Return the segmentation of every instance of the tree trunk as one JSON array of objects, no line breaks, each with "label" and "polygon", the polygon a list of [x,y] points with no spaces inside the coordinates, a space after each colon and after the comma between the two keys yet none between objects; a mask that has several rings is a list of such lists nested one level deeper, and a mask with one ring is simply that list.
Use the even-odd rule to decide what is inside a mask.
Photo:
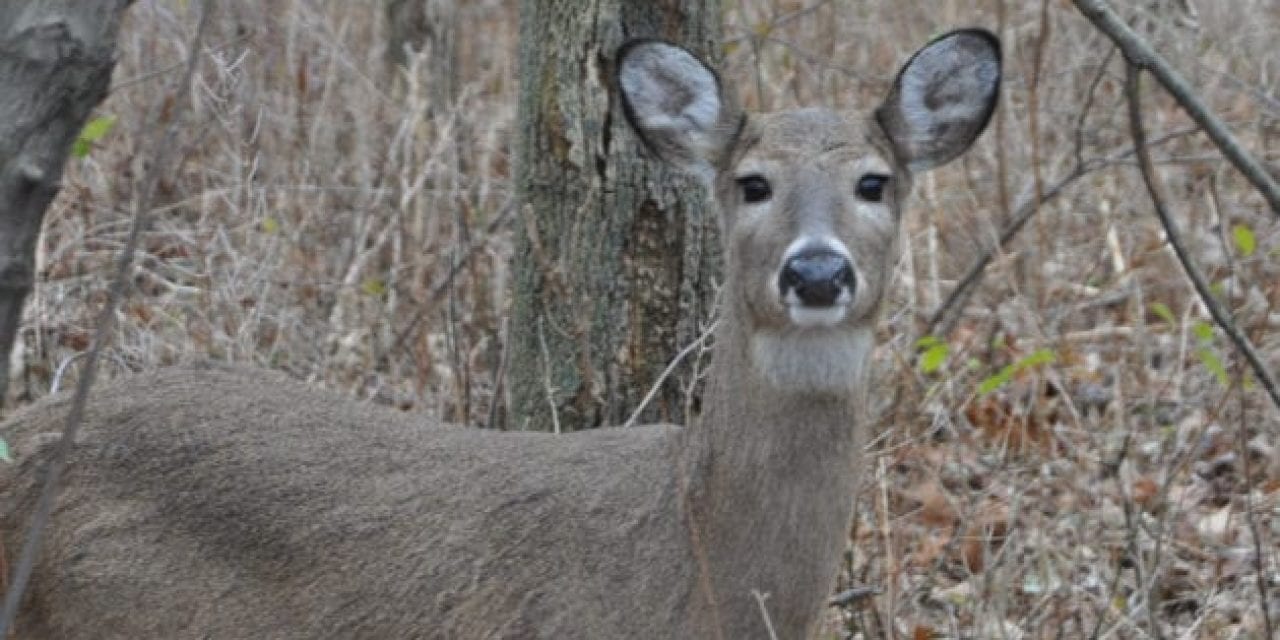
[{"label": "tree trunk", "polygon": [[37,238],[46,209],[58,191],[66,158],[93,108],[106,96],[115,62],[114,53],[119,22],[131,0],[85,2],[78,0],[7,0],[0,4],[0,407],[7,398],[11,353],[19,328],[23,304],[34,283],[34,261]]},{"label": "tree trunk", "polygon": [[[718,0],[576,0],[572,2],[524,1],[521,7],[517,171],[518,211],[508,380],[511,396],[509,426],[516,429],[571,430],[624,423],[679,350],[696,340],[709,320],[721,264],[717,223],[705,202],[701,187],[656,165],[626,128],[613,85],[613,55],[620,44],[633,37],[659,37],[680,43],[715,61],[720,41],[720,4]],[[666,381],[640,417],[645,421],[685,422],[685,389],[693,373],[688,360]]]}]

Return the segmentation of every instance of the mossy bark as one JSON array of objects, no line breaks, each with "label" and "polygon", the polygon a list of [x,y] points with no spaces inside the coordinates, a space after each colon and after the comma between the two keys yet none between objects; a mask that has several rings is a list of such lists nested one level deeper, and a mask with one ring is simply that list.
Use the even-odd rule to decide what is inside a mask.
[{"label": "mossy bark", "polygon": [[31,0],[0,2],[0,407],[7,397],[11,351],[19,329],[23,305],[34,284],[36,244],[45,212],[59,189],[63,168],[72,146],[94,108],[106,96],[115,62],[114,52],[120,20],[131,1],[83,2],[72,0]]},{"label": "mossy bark", "polygon": [[[511,396],[509,429],[573,430],[624,423],[679,350],[698,338],[711,313],[721,265],[717,223],[700,185],[659,165],[627,129],[613,84],[614,54],[620,44],[633,37],[658,37],[681,43],[715,62],[718,57],[721,15],[719,0],[583,0],[567,1],[525,0],[521,7],[517,171],[518,207],[508,382]],[[664,381],[660,391],[641,413],[643,421],[683,422],[692,371],[687,362]]]}]

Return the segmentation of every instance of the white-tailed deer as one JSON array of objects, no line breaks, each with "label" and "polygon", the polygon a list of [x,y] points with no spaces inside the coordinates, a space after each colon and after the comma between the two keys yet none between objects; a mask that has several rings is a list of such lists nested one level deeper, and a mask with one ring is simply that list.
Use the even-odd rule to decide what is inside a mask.
[{"label": "white-tailed deer", "polygon": [[[704,178],[722,210],[727,276],[713,369],[700,421],[686,429],[665,425],[603,429],[566,436],[492,432],[422,423],[407,415],[304,388],[280,375],[211,365],[165,370],[102,385],[91,402],[19,621],[22,638],[365,638],[744,639],[768,637],[765,611],[778,639],[791,640],[813,635],[838,569],[859,476],[873,326],[895,255],[900,212],[914,173],[946,162],[965,150],[985,126],[996,102],[1000,72],[999,42],[985,31],[965,30],[942,36],[914,54],[878,109],[853,114],[813,109],[745,116],[710,67],[677,45],[651,40],[628,43],[617,53],[617,84],[630,125],[658,156]],[[14,550],[31,513],[42,468],[70,401],[63,396],[16,414],[0,431],[21,461],[2,470],[5,548]]]}]

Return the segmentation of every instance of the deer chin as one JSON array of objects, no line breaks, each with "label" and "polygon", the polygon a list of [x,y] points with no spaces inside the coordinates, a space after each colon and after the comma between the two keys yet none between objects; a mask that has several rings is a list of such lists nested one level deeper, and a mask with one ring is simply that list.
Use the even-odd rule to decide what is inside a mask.
[{"label": "deer chin", "polygon": [[797,305],[787,305],[787,314],[792,324],[799,328],[814,328],[833,327],[845,320],[848,315],[849,304],[837,304],[832,306],[819,308]]},{"label": "deer chin", "polygon": [[758,333],[750,338],[750,351],[753,365],[768,384],[783,392],[822,395],[845,394],[854,389],[866,370],[868,357],[873,346],[873,332],[868,328],[836,328],[825,324],[822,328],[810,327],[795,327],[788,330]]}]

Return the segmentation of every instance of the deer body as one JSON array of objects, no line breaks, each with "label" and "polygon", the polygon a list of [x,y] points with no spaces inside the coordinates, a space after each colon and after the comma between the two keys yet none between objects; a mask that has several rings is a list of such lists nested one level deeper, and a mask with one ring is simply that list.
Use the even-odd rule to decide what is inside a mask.
[{"label": "deer body", "polygon": [[[102,386],[93,397],[17,628],[22,637],[43,638],[768,638],[767,619],[780,639],[811,637],[836,574],[850,516],[865,428],[868,355],[911,173],[952,159],[969,145],[990,116],[999,77],[999,46],[985,32],[961,31],[936,39],[907,64],[885,103],[873,115],[804,110],[744,117],[708,66],[673,44],[640,40],[619,50],[618,84],[629,121],[655,154],[705,179],[721,206],[729,274],[703,417],[688,429],[665,425],[604,429],[569,436],[491,432],[419,423],[410,416],[312,391],[275,374],[208,365],[160,371]],[[68,400],[54,399],[18,413],[0,431],[22,461],[1,470],[4,546],[14,550],[32,509],[50,434],[59,430]]]},{"label": "deer body", "polygon": [[[95,397],[87,426],[112,425],[109,432],[86,430],[67,473],[66,488],[30,589],[29,625],[18,626],[24,637],[215,638],[363,637],[484,638],[611,637],[640,612],[654,617],[637,628],[653,631],[667,613],[614,602],[633,586],[661,593],[675,611],[682,595],[670,585],[679,560],[661,555],[672,548],[674,527],[657,517],[673,510],[674,479],[654,462],[667,456],[676,432],[669,427],[599,430],[583,438],[425,426],[400,413],[333,398],[269,373],[227,368],[165,370],[104,388]],[[9,479],[9,494],[31,499],[39,476],[25,463]],[[13,424],[52,431],[66,403],[54,403],[47,418],[20,414]],[[8,513],[28,513],[29,505],[17,502]],[[6,517],[6,528],[22,526],[22,519]]]}]

